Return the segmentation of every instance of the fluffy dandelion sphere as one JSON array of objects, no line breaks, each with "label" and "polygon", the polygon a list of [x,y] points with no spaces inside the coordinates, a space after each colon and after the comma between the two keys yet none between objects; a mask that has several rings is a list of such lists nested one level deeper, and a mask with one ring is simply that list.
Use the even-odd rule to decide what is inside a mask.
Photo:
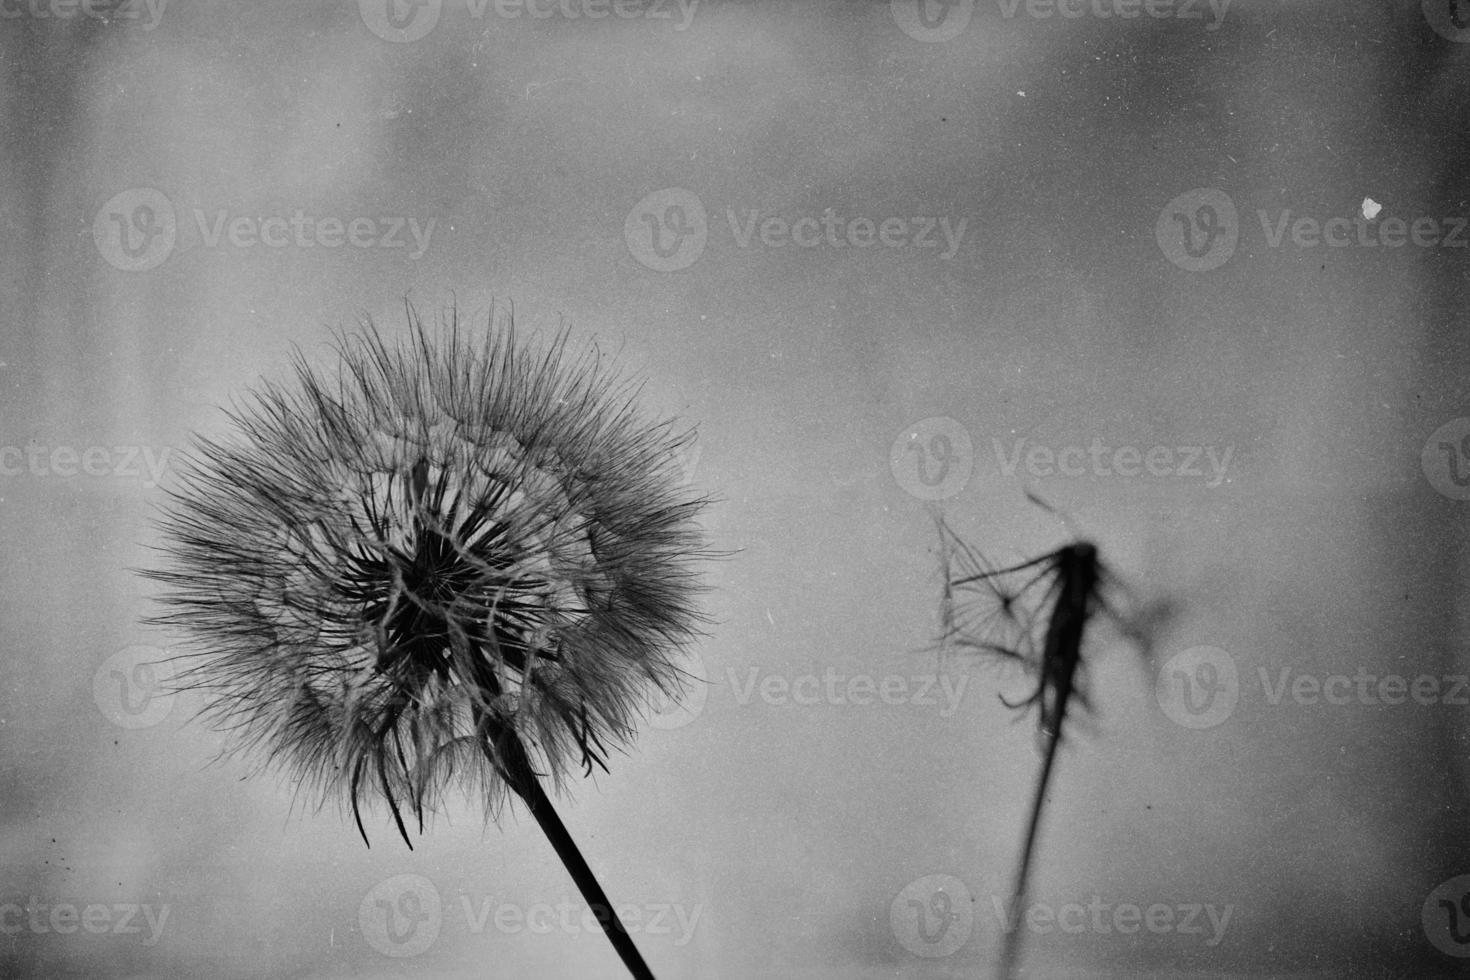
[{"label": "fluffy dandelion sphere", "polygon": [[399,806],[411,806],[421,821],[453,779],[498,811],[508,789],[522,793],[522,781],[605,765],[609,747],[626,744],[655,692],[677,698],[683,689],[676,656],[698,626],[696,560],[704,541],[694,520],[704,501],[685,491],[680,455],[691,435],[638,415],[630,386],[609,372],[595,348],[569,358],[565,333],[534,350],[518,345],[512,324],[495,322],[480,342],[465,337],[453,313],[431,334],[410,308],[408,337],[390,342],[371,325],[339,344],[340,370],[324,375],[297,358],[294,385],[265,384],[229,414],[237,432],[230,440],[199,439],[160,522],[169,563],[149,576],[165,584],[168,611],[154,620],[191,634],[182,685],[206,692],[209,719],[235,736],[234,749],[256,753],[323,795],[350,801],[361,829],[360,800],[383,799],[404,831]]}]

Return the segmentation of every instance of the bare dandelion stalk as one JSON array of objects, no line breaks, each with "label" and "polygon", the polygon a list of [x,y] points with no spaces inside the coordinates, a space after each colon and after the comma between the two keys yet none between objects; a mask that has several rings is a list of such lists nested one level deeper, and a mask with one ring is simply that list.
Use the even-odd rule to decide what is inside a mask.
[{"label": "bare dandelion stalk", "polygon": [[[1096,612],[1104,612],[1147,652],[1147,633],[1168,614],[1162,606],[1125,620],[1102,595],[1105,585],[1116,584],[1100,559],[1095,544],[1078,539],[1048,554],[1003,569],[992,566],[978,550],[961,540],[936,512],[945,584],[941,606],[941,648],[1020,664],[1038,680],[1032,695],[1017,703],[1002,700],[1008,707],[1023,710],[1038,705],[1042,758],[1011,898],[1013,914],[1023,914],[1049,788],[1072,701],[1090,709],[1082,680],[1084,664],[1082,653],[1087,625]],[[1017,928],[1005,934],[997,974],[1003,980],[1011,979],[1020,959],[1024,930]],[[1032,496],[1032,502],[1051,510]]]},{"label": "bare dandelion stalk", "polygon": [[[1095,545],[1080,541],[1063,547],[1047,556],[1006,571],[1043,566],[1040,574],[1054,576],[1047,594],[1056,596],[1044,635],[1041,662],[1041,681],[1031,699],[1041,704],[1041,737],[1044,745],[1042,766],[1039,772],[1020,861],[1013,887],[1011,908],[1019,915],[1025,907],[1029,878],[1047,793],[1065,726],[1067,709],[1074,691],[1086,624],[1100,600],[1097,593],[1101,572]],[[1016,928],[1005,934],[998,976],[1010,979],[1020,955],[1022,930]]]},{"label": "bare dandelion stalk", "polygon": [[564,332],[537,354],[518,347],[512,325],[492,323],[482,344],[461,335],[456,314],[433,337],[409,307],[409,338],[392,345],[372,326],[340,344],[341,373],[320,375],[298,357],[294,387],[266,383],[230,415],[238,437],[229,443],[200,438],[160,523],[168,565],[145,574],[167,586],[157,623],[191,633],[194,645],[178,684],[207,694],[207,719],[235,736],[231,748],[284,771],[324,798],[346,799],[366,843],[361,802],[381,798],[410,849],[405,807],[420,827],[453,781],[497,816],[510,792],[528,806],[634,977],[652,975],[546,794],[544,779],[560,789],[573,769],[606,771],[609,748],[625,746],[654,691],[677,698],[684,682],[674,656],[697,632],[695,560],[708,555],[694,520],[704,501],[685,492],[678,455],[690,437],[641,419],[633,407],[635,391],[606,372],[596,349],[569,360]]}]

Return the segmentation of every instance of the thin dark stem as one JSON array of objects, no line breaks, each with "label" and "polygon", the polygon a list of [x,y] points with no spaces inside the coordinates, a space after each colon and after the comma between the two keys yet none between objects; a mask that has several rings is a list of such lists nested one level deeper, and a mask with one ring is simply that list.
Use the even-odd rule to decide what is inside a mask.
[{"label": "thin dark stem", "polygon": [[[1043,729],[1046,746],[1042,766],[1038,777],[1020,864],[1014,884],[1010,915],[1012,926],[1003,944],[998,980],[1010,980],[1019,958],[1024,936],[1020,919],[1025,913],[1025,902],[1029,877],[1050,781],[1063,735],[1067,709],[1074,689],[1075,670],[1079,659],[1075,656],[1061,660],[1055,688],[1056,705],[1055,724],[1052,730]],[[1066,637],[1065,641],[1074,652],[1081,646],[1080,629],[1075,637]]]},{"label": "thin dark stem", "polygon": [[1004,940],[998,975],[999,980],[1010,980],[1019,957],[1023,934],[1021,920],[1024,913],[1029,875],[1048,787],[1061,738],[1056,733],[1047,737],[1047,746],[1042,767],[1038,779],[1020,864],[1014,883],[1009,916],[1012,925]]},{"label": "thin dark stem", "polygon": [[601,886],[544,791],[530,764],[520,739],[513,731],[502,731],[492,747],[489,739],[483,743],[492,763],[506,778],[509,785],[523,800],[547,837],[625,965],[635,980],[654,980],[653,976]]}]

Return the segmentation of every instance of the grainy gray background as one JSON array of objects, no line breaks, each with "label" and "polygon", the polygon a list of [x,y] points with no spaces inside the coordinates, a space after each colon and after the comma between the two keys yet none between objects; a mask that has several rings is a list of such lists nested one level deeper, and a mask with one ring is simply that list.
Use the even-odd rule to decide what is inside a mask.
[{"label": "grainy gray background", "polygon": [[[198,701],[157,695],[134,664],[179,639],[142,626],[156,489],[145,465],[226,424],[216,405],[287,364],[292,345],[325,362],[331,331],[367,314],[397,332],[405,295],[428,314],[455,300],[468,317],[513,301],[519,325],[597,338],[646,376],[645,405],[700,426],[692,480],[721,499],[706,515],[716,545],[739,553],[711,569],[713,628],[697,649],[708,685],[699,711],[645,732],[636,750],[562,806],[613,900],[641,910],[634,938],[663,977],[989,977],[1037,757],[1033,735],[995,700],[1018,679],[917,652],[935,634],[939,582],[919,453],[957,530],[1003,560],[1057,545],[1064,528],[1023,499],[1029,485],[1074,518],[1139,589],[1171,591],[1184,605],[1151,666],[1098,633],[1095,726],[1062,756],[1041,851],[1026,961],[1035,976],[1390,976],[1452,974],[1465,955],[1438,900],[1465,895],[1466,711],[1444,683],[1429,703],[1370,704],[1379,679],[1465,674],[1464,502],[1450,466],[1465,432],[1466,255],[1462,245],[1382,244],[1388,219],[1428,219],[1441,237],[1469,212],[1464,174],[1466,5],[1239,1],[1224,9],[1072,7],[1002,2],[744,4],[564,6],[397,4],[407,33],[388,27],[385,3],[177,3],[105,21],[38,1],[0,22],[0,551],[0,962],[7,977],[619,976],[611,948],[579,927],[573,888],[525,816],[485,830],[473,804],[452,809],[409,854],[379,812],[368,851],[346,818],[216,755],[222,738],[189,721]],[[1044,449],[1207,447],[1231,454],[1221,473],[1119,475],[1108,460],[1077,475],[1007,466],[1020,438]],[[821,219],[829,207],[845,234],[898,218],[888,245],[773,245],[750,218]],[[214,228],[297,213],[310,222],[367,219],[357,244],[305,246],[278,222],[253,246]],[[1202,646],[1236,670],[1206,728],[1171,721]],[[1200,225],[1224,194],[1237,217],[1192,272],[1173,213]],[[1278,223],[1359,216],[1365,197],[1384,208],[1338,248]],[[1113,929],[1117,906],[1169,906],[1156,931]],[[437,916],[385,920],[406,890],[441,900]],[[1231,911],[1222,929],[1182,930],[1181,905]],[[1069,933],[1044,918],[1070,904],[1106,907]],[[950,682],[959,704],[915,698],[924,674]],[[1331,687],[1341,704],[1311,698],[1311,683],[1361,673],[1373,681]],[[941,886],[956,911],[947,921],[914,917]],[[847,694],[895,677],[888,703],[854,704]],[[936,218],[933,248],[912,242],[913,218]],[[652,251],[648,221],[662,226],[669,262]]]}]

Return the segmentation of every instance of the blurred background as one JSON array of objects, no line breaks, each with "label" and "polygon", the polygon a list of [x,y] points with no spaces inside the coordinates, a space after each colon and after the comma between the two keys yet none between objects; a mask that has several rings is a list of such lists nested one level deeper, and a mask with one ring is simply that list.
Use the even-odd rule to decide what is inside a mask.
[{"label": "blurred background", "polygon": [[[718,499],[704,517],[715,547],[736,553],[708,567],[712,627],[692,653],[704,684],[685,708],[662,707],[633,752],[562,801],[562,813],[659,977],[990,977],[1005,929],[1025,929],[1028,977],[1417,977],[1461,975],[1470,955],[1465,524],[1470,483],[1465,145],[1470,3],[969,0],[778,4],[711,0],[368,0],[319,4],[6,0],[0,10],[0,546],[0,975],[19,977],[620,977],[621,968],[535,824],[519,812],[490,825],[472,800],[440,814],[410,853],[374,811],[365,849],[348,815],[220,753],[225,738],[190,720],[201,702],[164,691],[150,661],[183,639],[146,626],[156,506],[191,432],[225,433],[224,405],[301,354],[330,366],[332,333],[370,317],[388,334],[405,330],[404,298],[430,316],[452,305],[477,325],[513,304],[517,327],[594,338],[645,379],[644,408],[699,427],[688,477]],[[1066,525],[1025,500],[1030,488],[1070,517],[1139,595],[1170,595],[1181,608],[1148,663],[1101,625],[1090,648],[1095,714],[1061,754],[1027,910],[1006,907],[1038,759],[1034,725],[997,700],[1025,692],[1024,678],[933,653],[941,580],[931,506],[995,561],[1017,561],[1067,541]]]}]

